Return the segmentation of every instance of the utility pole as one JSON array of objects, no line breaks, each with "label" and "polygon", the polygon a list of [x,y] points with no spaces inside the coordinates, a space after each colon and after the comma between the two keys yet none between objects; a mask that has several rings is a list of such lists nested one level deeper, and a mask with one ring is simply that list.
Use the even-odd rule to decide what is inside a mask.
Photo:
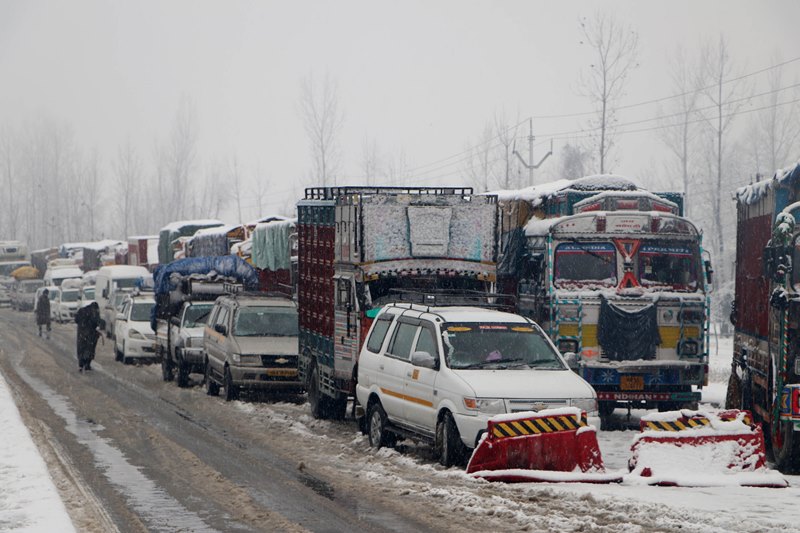
[{"label": "utility pole", "polygon": [[533,147],[535,138],[533,134],[532,123],[532,118],[529,118],[529,134],[528,139],[529,149],[528,160],[532,163],[528,163],[514,147],[513,152],[518,158],[524,167],[528,168],[529,174],[529,185],[534,185],[534,169],[538,169],[545,160],[552,154],[553,148],[553,143],[551,138],[549,151],[546,153],[538,163],[533,164]]}]

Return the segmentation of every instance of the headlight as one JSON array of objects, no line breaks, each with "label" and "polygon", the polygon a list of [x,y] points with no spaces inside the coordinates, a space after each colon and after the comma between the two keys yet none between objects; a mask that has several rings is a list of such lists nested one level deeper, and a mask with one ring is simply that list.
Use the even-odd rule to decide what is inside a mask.
[{"label": "headlight", "polygon": [[587,412],[587,414],[597,413],[597,400],[594,398],[580,398],[571,400],[571,405],[580,409]]},{"label": "headlight", "polygon": [[504,400],[500,399],[468,398],[464,398],[463,401],[465,406],[468,410],[480,412],[484,414],[502,414],[506,413],[505,404]]},{"label": "headlight", "polygon": [[128,331],[128,337],[132,339],[139,340],[146,340],[145,336],[139,332],[132,329]]},{"label": "headlight", "polygon": [[241,354],[236,353],[232,353],[231,356],[232,361],[235,363],[239,364],[241,361]]}]

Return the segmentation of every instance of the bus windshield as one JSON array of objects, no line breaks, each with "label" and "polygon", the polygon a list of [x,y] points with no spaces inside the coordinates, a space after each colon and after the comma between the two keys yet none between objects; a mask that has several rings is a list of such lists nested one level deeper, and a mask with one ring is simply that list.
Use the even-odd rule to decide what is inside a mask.
[{"label": "bus windshield", "polygon": [[616,250],[612,243],[576,243],[561,243],[555,250],[554,284],[560,288],[591,285],[592,286],[614,287],[617,283]]}]

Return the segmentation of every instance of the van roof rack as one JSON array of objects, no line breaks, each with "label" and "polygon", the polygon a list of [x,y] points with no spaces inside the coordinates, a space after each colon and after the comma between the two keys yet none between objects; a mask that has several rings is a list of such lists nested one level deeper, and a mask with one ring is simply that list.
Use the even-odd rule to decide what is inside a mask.
[{"label": "van roof rack", "polygon": [[408,289],[390,289],[389,294],[397,297],[393,298],[393,303],[409,303],[434,307],[459,306],[470,306],[501,310],[513,311],[516,306],[516,297],[512,295],[479,291],[441,289],[422,290]]}]

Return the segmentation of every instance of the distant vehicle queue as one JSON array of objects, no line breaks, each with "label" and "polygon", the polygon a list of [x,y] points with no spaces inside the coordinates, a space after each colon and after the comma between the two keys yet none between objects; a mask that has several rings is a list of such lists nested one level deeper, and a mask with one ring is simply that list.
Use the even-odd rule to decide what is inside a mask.
[{"label": "distant vehicle queue", "polygon": [[390,446],[404,437],[432,444],[442,465],[463,464],[485,436],[488,419],[553,409],[599,414],[604,426],[616,407],[674,409],[695,407],[708,375],[708,333],[711,268],[697,229],[684,215],[681,193],[652,193],[621,177],[604,175],[557,182],[516,191],[476,194],[469,188],[326,187],[308,189],[297,205],[298,218],[266,217],[251,224],[227,225],[214,219],[171,222],[155,236],[136,236],[124,241],[68,244],[23,255],[8,285],[15,310],[30,310],[33,291],[51,288],[54,320],[70,321],[80,307],[96,300],[107,336],[113,339],[116,359],[124,363],[151,361],[161,365],[163,379],[187,388],[192,373],[199,375],[208,394],[235,400],[248,390],[295,394],[306,391],[313,417],[339,419],[345,417],[349,406],[373,447]]}]

